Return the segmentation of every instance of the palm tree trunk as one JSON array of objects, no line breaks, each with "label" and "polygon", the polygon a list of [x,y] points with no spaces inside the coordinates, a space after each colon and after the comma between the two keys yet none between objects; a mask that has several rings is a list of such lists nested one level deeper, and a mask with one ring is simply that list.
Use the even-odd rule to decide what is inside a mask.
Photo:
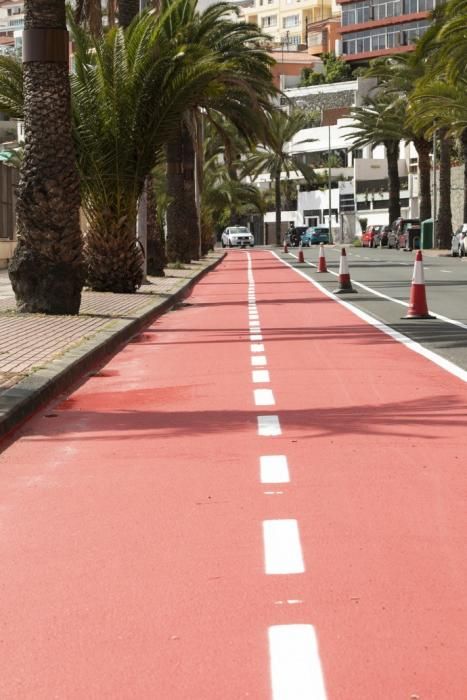
[{"label": "palm tree trunk", "polygon": [[400,180],[398,170],[399,148],[399,141],[386,141],[385,143],[388,172],[388,189],[389,201],[388,205],[389,211],[389,225],[398,218],[400,217]]},{"label": "palm tree trunk", "polygon": [[275,173],[274,177],[275,197],[275,233],[276,245],[279,246],[281,245],[281,181],[280,176],[281,174],[280,171]]},{"label": "palm tree trunk", "polygon": [[440,133],[440,155],[439,188],[439,204],[438,215],[437,236],[440,248],[450,248],[452,236],[451,190],[451,139],[446,136],[446,129]]},{"label": "palm tree trunk", "polygon": [[119,18],[119,25],[122,27],[128,27],[129,25],[139,12],[139,0],[119,0],[118,5],[119,10],[118,14]]},{"label": "palm tree trunk", "polygon": [[167,210],[167,254],[169,262],[176,262],[189,263],[191,259],[191,249],[189,237],[186,225],[187,218],[185,208],[183,169],[183,154],[181,125],[179,132],[166,147],[167,165],[167,192],[169,199]]},{"label": "palm tree trunk", "polygon": [[153,178],[150,174],[146,179],[147,195],[147,269],[148,275],[161,277],[165,276],[164,269],[167,263],[167,259],[165,249],[165,242],[163,239],[163,231],[159,219],[157,207],[157,201]]},{"label": "palm tree trunk", "polygon": [[431,165],[430,160],[431,142],[423,138],[416,138],[413,142],[418,155],[419,189],[419,217],[422,222],[431,217]]},{"label": "palm tree trunk", "polygon": [[[25,146],[18,189],[17,210],[18,243],[10,265],[9,271],[19,310],[24,312],[58,314],[75,314],[79,312],[84,274],[82,259],[82,240],[79,221],[80,187],[71,128],[70,93],[68,70],[68,34],[66,28],[64,0],[25,0],[25,30],[23,36],[24,104]],[[35,42],[31,37],[29,30],[35,30]]]},{"label": "palm tree trunk", "polygon": [[183,178],[185,203],[186,227],[190,243],[190,256],[192,260],[198,260],[200,247],[200,235],[198,209],[196,201],[195,180],[195,153],[192,135],[188,126],[184,123],[182,127],[182,146],[183,168]]},{"label": "palm tree trunk", "polygon": [[462,131],[461,136],[462,151],[464,166],[464,183],[463,206],[463,222],[467,224],[467,128]]}]

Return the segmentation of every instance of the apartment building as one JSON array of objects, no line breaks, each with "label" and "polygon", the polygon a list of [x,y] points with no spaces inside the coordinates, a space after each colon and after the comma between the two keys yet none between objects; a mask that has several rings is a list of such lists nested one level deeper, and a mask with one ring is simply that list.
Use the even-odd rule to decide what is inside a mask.
[{"label": "apartment building", "polygon": [[0,0],[0,54],[20,55],[22,48],[22,35],[24,24],[24,0]]},{"label": "apartment building", "polygon": [[363,64],[376,57],[405,52],[413,50],[415,41],[419,37],[425,32],[430,23],[429,15],[436,5],[436,0],[338,0],[342,13],[342,55],[346,60]]},{"label": "apartment building", "polygon": [[258,24],[264,31],[272,37],[273,45],[284,47],[285,51],[305,47],[307,43],[308,25],[324,20],[338,14],[338,9],[333,0],[252,0],[248,4],[243,6],[243,16],[246,21]]}]

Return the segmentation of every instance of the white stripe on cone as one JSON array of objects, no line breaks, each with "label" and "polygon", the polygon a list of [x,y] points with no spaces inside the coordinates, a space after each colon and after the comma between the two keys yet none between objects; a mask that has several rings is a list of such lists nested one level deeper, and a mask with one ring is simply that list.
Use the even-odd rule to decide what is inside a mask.
[{"label": "white stripe on cone", "polygon": [[340,275],[349,275],[349,270],[347,258],[345,248],[342,248],[340,259],[339,274]]},{"label": "white stripe on cone", "polygon": [[414,284],[418,284],[425,285],[424,274],[422,252],[419,250],[416,255],[413,272],[412,283]]}]

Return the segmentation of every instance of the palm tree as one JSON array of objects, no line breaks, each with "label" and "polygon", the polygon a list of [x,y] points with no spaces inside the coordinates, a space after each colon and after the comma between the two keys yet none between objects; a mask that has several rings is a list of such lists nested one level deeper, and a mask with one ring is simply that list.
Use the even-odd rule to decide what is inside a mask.
[{"label": "palm tree", "polygon": [[[20,173],[17,206],[17,221],[18,243],[10,264],[9,271],[19,310],[24,312],[58,314],[75,314],[79,311],[83,281],[82,243],[79,219],[80,185],[71,126],[70,89],[68,74],[68,38],[64,0],[44,2],[25,1],[25,30],[23,36],[23,67],[25,148]],[[40,45],[34,44],[30,34],[31,30],[42,40]],[[52,55],[48,41],[53,38]]]},{"label": "palm tree", "polygon": [[170,24],[176,21],[178,8],[185,0],[172,3],[160,17],[146,12],[126,30],[113,29],[100,39],[93,39],[76,29],[76,73],[72,78],[74,102],[75,132],[79,155],[79,166],[83,176],[83,201],[90,227],[86,241],[89,284],[96,290],[132,292],[140,285],[142,278],[141,248],[135,243],[135,226],[137,207],[146,177],[161,158],[164,144],[171,140],[183,113],[190,106],[198,103],[208,84],[214,80],[222,64],[212,60],[210,52],[192,43],[182,51],[168,37]]},{"label": "palm tree", "polygon": [[199,211],[195,198],[194,176],[202,149],[199,140],[199,108],[203,109],[205,121],[210,122],[224,115],[245,135],[251,135],[257,124],[257,114],[269,107],[269,98],[275,93],[270,70],[272,61],[261,45],[264,37],[255,25],[234,21],[230,18],[233,11],[232,5],[228,3],[216,3],[200,14],[197,10],[196,0],[188,0],[180,9],[184,11],[177,26],[177,33],[170,36],[178,42],[197,43],[214,52],[223,65],[195,108],[185,114],[177,135],[167,149],[167,175],[171,181],[168,187],[171,200],[167,213],[168,247],[169,259],[186,261],[198,256],[199,242]]},{"label": "palm tree", "polygon": [[262,144],[253,154],[246,159],[245,166],[246,172],[254,177],[265,172],[269,173],[274,185],[275,207],[275,233],[276,245],[281,245],[281,177],[284,172],[288,180],[292,172],[300,172],[309,184],[315,179],[315,172],[303,160],[301,154],[290,152],[290,145],[293,139],[295,145],[303,144],[314,140],[306,137],[297,141],[293,138],[308,125],[309,118],[307,114],[299,110],[292,111],[289,116],[285,111],[277,109],[266,116],[265,130]]},{"label": "palm tree", "polygon": [[394,101],[391,95],[381,93],[373,98],[368,98],[364,105],[352,109],[351,115],[354,121],[354,127],[348,138],[353,140],[352,149],[359,149],[367,145],[374,145],[383,144],[385,148],[388,172],[389,218],[389,225],[400,216],[400,182],[398,169],[399,147],[404,120],[404,108],[400,101]]},{"label": "palm tree", "polygon": [[416,83],[425,77],[427,66],[425,58],[413,52],[406,54],[401,54],[373,61],[365,73],[365,77],[376,77],[378,81],[378,91],[383,91],[386,96],[390,95],[399,103],[398,107],[404,112],[401,133],[401,138],[407,141],[412,141],[417,152],[418,158],[419,184],[419,216],[422,221],[428,219],[431,215],[431,163],[430,159],[431,147],[431,141],[425,137],[424,131],[408,121],[405,114]]},{"label": "palm tree", "polygon": [[90,33],[96,36],[101,35],[103,27],[102,22],[102,13],[101,0],[77,0],[74,11],[74,15],[76,23],[88,29]]}]

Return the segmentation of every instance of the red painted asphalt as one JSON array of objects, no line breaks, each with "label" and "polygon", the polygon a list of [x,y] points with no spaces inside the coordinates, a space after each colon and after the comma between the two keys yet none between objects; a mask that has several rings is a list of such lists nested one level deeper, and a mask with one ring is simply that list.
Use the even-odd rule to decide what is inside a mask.
[{"label": "red painted asphalt", "polygon": [[[197,285],[186,306],[161,318],[70,396],[35,416],[0,457],[0,649],[1,653],[0,698],[65,699],[262,700],[271,699],[267,631],[271,625],[311,624],[315,627],[328,700],[464,700],[467,696],[467,600],[465,440],[467,397],[465,384],[363,322],[264,251],[232,251],[223,263]],[[298,520],[306,572],[301,574],[265,575],[261,521],[272,519]],[[271,383],[252,385],[247,305],[247,256],[252,258],[259,314]],[[291,483],[271,486],[259,483],[259,456],[287,455]],[[258,437],[257,415],[278,414],[283,431],[280,437]],[[275,407],[255,407],[252,389],[265,386],[274,390]]]}]

